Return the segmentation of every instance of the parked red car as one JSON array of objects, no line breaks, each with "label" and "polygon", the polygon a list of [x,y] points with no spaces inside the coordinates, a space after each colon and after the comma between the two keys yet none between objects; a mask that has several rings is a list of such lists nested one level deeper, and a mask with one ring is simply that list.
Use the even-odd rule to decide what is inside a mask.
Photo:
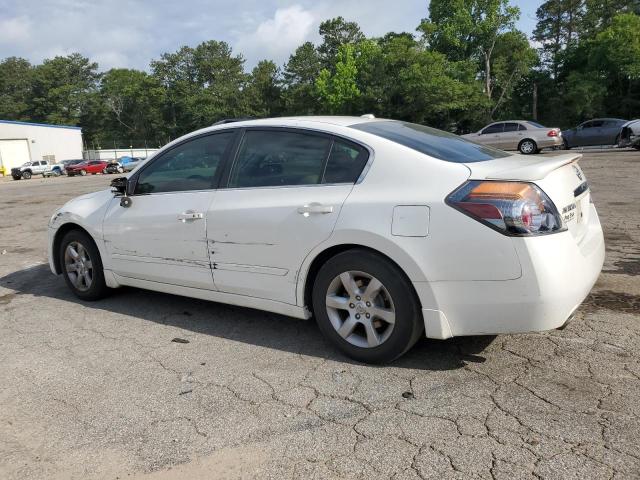
[{"label": "parked red car", "polygon": [[87,161],[68,166],[66,170],[68,176],[81,175],[83,176],[89,173],[94,174],[99,173],[103,173],[108,163],[104,161]]}]

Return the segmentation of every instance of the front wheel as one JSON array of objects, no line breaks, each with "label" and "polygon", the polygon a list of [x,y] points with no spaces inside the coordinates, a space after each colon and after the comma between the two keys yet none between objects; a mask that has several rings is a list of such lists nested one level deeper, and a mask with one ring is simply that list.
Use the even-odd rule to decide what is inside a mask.
[{"label": "front wheel", "polygon": [[22,178],[23,178],[27,180],[31,179],[32,175],[32,173],[30,171],[26,171],[22,173]]},{"label": "front wheel", "polygon": [[402,355],[413,346],[423,332],[424,327],[419,303],[411,283],[397,266],[385,258],[367,250],[353,249],[334,256],[322,266],[315,280],[312,293],[313,309],[320,330],[330,342],[348,356],[359,361],[373,363],[387,363]]},{"label": "front wheel", "polygon": [[86,176],[87,175],[87,171],[83,169],[83,170],[80,171],[80,175],[82,176]]},{"label": "front wheel", "polygon": [[117,170],[118,173],[124,173],[124,168],[120,167],[118,167]]},{"label": "front wheel", "polygon": [[59,255],[60,255],[64,279],[68,286],[77,297],[83,300],[93,301],[103,298],[108,294],[109,290],[105,282],[102,264],[98,249],[90,236],[79,230],[72,230],[65,235],[61,243]]}]

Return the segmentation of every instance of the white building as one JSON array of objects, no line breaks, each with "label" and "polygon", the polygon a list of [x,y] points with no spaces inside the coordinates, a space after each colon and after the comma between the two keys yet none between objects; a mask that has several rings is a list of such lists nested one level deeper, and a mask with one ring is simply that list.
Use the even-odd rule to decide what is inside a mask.
[{"label": "white building", "polygon": [[0,120],[0,171],[4,170],[5,175],[9,174],[12,167],[19,166],[28,161],[47,160],[51,163],[56,163],[63,160],[82,159],[83,145],[80,127],[43,124],[14,121]]}]

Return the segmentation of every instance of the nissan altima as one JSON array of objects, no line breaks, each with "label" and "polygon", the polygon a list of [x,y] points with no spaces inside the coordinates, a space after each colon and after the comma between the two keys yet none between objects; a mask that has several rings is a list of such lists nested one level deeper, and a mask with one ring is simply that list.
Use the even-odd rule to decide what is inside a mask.
[{"label": "nissan altima", "polygon": [[300,117],[242,121],[216,125],[187,135],[167,145],[128,175],[114,180],[111,189],[75,198],[53,213],[49,225],[49,261],[52,272],[62,275],[71,291],[82,300],[99,300],[115,287],[130,286],[259,309],[305,319],[314,318],[329,342],[347,355],[363,362],[388,362],[404,354],[421,336],[443,340],[454,336],[542,331],[562,327],[587,295],[599,275],[604,259],[604,239],[587,180],[578,163],[580,154],[534,157],[510,154],[418,124],[367,117]]}]

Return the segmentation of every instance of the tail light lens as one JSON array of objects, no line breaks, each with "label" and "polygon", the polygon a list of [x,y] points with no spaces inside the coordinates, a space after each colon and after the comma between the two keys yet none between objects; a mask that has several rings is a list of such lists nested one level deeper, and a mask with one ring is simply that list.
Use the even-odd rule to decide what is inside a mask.
[{"label": "tail light lens", "polygon": [[450,195],[445,202],[473,218],[507,235],[518,236],[526,236],[541,235],[566,230],[561,217],[554,204],[544,192],[533,183],[519,182],[477,181],[468,181]]},{"label": "tail light lens", "polygon": [[557,137],[558,135],[558,131],[556,130],[550,130],[547,134],[547,136],[552,137]]}]

